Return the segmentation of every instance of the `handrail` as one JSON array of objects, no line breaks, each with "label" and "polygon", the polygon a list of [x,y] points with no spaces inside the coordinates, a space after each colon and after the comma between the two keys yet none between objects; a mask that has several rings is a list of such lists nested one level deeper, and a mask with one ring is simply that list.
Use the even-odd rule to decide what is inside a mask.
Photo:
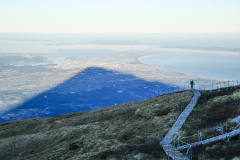
[{"label": "handrail", "polygon": [[[195,90],[193,90],[194,95],[192,99],[191,100],[188,105],[178,118],[176,122],[174,124],[170,130],[165,136],[162,140],[160,144],[163,148],[167,155],[173,158],[173,159],[189,159],[180,153],[171,143],[173,140],[173,134],[177,132],[182,126],[185,121],[195,106],[197,102],[201,95],[199,91]],[[175,154],[177,153],[178,155],[178,157],[176,158]],[[174,155],[172,154],[173,152],[174,154]]]},{"label": "handrail", "polygon": [[[236,87],[240,86],[240,81],[236,80],[237,81],[231,80],[232,81],[228,80],[230,81],[223,81],[216,83],[214,83],[206,85],[194,85],[193,89],[196,89],[200,91],[208,91],[220,89],[232,87]],[[141,100],[142,100],[155,97],[161,95],[165,95],[167,94],[180,92],[184,91],[191,90],[191,87],[189,83],[188,85],[180,86],[173,86],[163,89],[154,91],[145,95],[144,97],[142,96]],[[140,100],[139,98],[138,100]]]},{"label": "handrail", "polygon": [[[236,129],[238,130],[235,130],[231,132],[225,134],[210,138],[205,140],[199,141],[192,143],[190,145],[195,147],[196,146],[203,145],[207,145],[207,144],[215,142],[221,140],[228,138],[230,138],[240,134],[240,129]],[[187,145],[183,145],[176,148],[180,150],[186,149],[189,145],[189,144],[188,144]]]}]

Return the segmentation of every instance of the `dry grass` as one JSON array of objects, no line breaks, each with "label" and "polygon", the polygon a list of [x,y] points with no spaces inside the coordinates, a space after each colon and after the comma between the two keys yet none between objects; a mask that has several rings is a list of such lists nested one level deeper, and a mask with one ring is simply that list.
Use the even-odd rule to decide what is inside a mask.
[{"label": "dry grass", "polygon": [[[222,134],[218,132],[217,133],[216,128],[220,126],[220,122],[224,129],[224,133],[232,131],[236,127],[237,123],[229,122],[234,118],[240,115],[240,89],[236,88],[231,88],[228,90],[217,91],[211,92],[203,93],[197,105],[181,129],[177,135],[181,137],[187,137],[182,139],[185,142],[189,143],[198,141],[198,128],[202,133],[203,139],[207,139]],[[217,159],[229,157],[234,158],[234,156],[240,156],[240,152],[230,152],[225,150],[235,150],[240,147],[240,143],[238,141],[234,141],[237,143],[232,142],[229,144],[224,142],[222,143],[217,143],[217,147],[213,145],[209,145],[200,149],[196,148],[199,153],[195,152],[195,156],[197,155],[202,155],[202,158],[210,158]],[[212,153],[215,153],[218,152],[220,153],[215,155],[214,157]]]},{"label": "dry grass", "polygon": [[176,93],[160,96],[142,101],[133,102],[112,106],[97,110],[91,111],[73,113],[55,117],[47,118],[29,119],[9,122],[0,124],[0,159],[85,159],[160,159],[161,147],[159,147],[158,135],[161,134],[165,135],[171,126],[170,120],[173,116],[172,109],[180,103],[188,103],[191,99],[193,95],[190,91]]}]

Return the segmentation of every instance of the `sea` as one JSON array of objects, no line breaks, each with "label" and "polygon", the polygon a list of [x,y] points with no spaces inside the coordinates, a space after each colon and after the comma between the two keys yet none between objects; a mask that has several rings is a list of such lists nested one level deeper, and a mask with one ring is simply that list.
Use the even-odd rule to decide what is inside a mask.
[{"label": "sea", "polygon": [[186,53],[179,54],[169,53],[167,54],[159,54],[144,56],[139,58],[138,60],[139,62],[155,66],[160,67],[166,68],[174,71],[182,73],[199,77],[206,78],[222,80],[232,80],[237,81],[235,80],[240,80],[240,62],[239,64],[240,58],[240,54],[232,55],[211,54],[201,53],[190,53],[184,54]]}]

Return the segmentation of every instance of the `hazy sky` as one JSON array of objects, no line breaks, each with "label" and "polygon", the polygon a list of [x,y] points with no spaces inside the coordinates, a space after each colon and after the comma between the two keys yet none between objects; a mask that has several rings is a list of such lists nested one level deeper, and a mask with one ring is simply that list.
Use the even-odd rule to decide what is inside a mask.
[{"label": "hazy sky", "polygon": [[0,0],[0,32],[45,32],[76,33],[139,33],[190,32],[240,32],[240,0]]}]

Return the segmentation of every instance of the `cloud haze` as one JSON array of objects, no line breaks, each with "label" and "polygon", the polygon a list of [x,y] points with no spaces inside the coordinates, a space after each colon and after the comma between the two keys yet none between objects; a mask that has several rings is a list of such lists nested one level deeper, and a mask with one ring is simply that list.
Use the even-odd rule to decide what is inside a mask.
[{"label": "cloud haze", "polygon": [[147,1],[143,0],[121,0],[91,0],[87,1],[79,0],[43,0],[39,1],[27,0],[8,0],[10,1],[0,0],[0,17],[1,23],[0,28],[0,32],[46,32],[69,33],[159,33],[168,32],[172,33],[181,32],[240,32],[240,1],[236,0],[213,0],[209,1],[195,0],[173,0],[169,1],[163,0],[151,0]]}]

